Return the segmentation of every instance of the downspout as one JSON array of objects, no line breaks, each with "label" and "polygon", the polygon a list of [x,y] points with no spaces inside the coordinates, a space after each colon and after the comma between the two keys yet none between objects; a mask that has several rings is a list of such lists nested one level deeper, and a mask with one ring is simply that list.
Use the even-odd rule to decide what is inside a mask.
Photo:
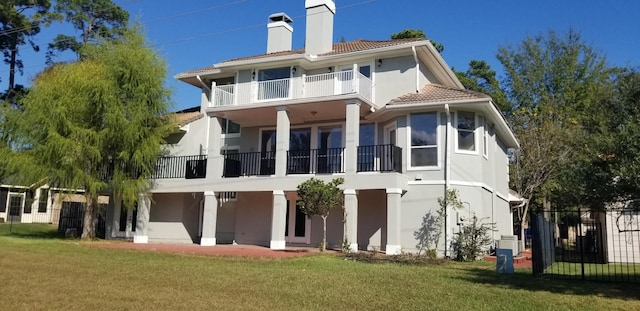
[{"label": "downspout", "polygon": [[[211,102],[213,97],[212,90],[201,78],[200,75],[196,75],[196,79],[200,82],[204,89],[208,91],[209,97],[209,106],[211,106]],[[209,132],[210,126],[210,119],[212,118],[207,118],[207,122],[206,133],[204,148],[205,149],[207,154],[209,153],[209,140],[210,130]],[[202,106],[201,109],[202,111]]]},{"label": "downspout", "polygon": [[449,223],[448,218],[448,211],[447,192],[450,187],[450,132],[451,120],[450,113],[449,104],[444,104],[447,120],[445,131],[445,160],[444,158],[445,172],[444,179],[445,183],[444,194],[445,202],[444,225],[445,229],[444,236],[444,240],[445,244],[444,249],[444,256],[447,257],[449,256],[448,251],[448,230]]},{"label": "downspout", "polygon": [[416,65],[415,69],[416,69],[416,88],[416,93],[419,93],[420,88],[419,79],[420,68],[416,50],[415,46],[412,46],[412,49],[413,55]]}]

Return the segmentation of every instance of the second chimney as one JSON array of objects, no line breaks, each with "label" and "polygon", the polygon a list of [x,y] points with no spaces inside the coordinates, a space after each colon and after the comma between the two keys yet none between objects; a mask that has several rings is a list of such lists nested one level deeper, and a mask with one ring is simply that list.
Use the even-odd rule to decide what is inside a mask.
[{"label": "second chimney", "polygon": [[315,55],[331,52],[333,48],[333,25],[334,15],[336,11],[335,2],[332,0],[305,0],[306,14],[306,39],[305,48],[306,54]]},{"label": "second chimney", "polygon": [[292,19],[284,13],[276,13],[269,16],[269,22],[267,26],[268,30],[267,47],[267,53],[271,53],[291,50],[292,46],[292,34],[293,30],[292,23]]}]

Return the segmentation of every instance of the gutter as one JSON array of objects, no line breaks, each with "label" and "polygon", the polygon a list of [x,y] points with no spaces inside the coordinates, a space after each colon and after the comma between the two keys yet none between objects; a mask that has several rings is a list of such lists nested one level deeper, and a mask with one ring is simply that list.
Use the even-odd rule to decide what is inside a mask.
[{"label": "gutter", "polygon": [[416,73],[416,93],[419,93],[420,89],[419,80],[419,74],[420,70],[419,63],[415,46],[413,46],[411,47],[416,66],[415,65]]},{"label": "gutter", "polygon": [[447,118],[447,121],[445,131],[445,170],[445,174],[444,178],[445,184],[444,192],[445,196],[444,227],[445,227],[444,238],[445,245],[444,248],[444,255],[446,259],[449,256],[448,251],[448,246],[449,242],[448,237],[449,223],[448,218],[448,211],[447,192],[450,187],[450,148],[450,138],[451,120],[450,113],[449,104],[445,104],[444,106]]},{"label": "gutter", "polygon": [[196,75],[196,78],[202,85],[208,92],[209,90],[209,94],[211,94],[211,88],[205,84],[203,80],[202,80],[200,75]]}]

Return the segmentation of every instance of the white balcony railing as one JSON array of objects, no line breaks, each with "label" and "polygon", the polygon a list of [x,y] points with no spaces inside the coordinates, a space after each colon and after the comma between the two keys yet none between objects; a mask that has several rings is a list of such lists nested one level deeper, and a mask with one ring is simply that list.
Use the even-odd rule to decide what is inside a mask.
[{"label": "white balcony railing", "polygon": [[250,82],[231,85],[217,86],[212,89],[212,97],[211,106],[216,107],[223,106],[252,104],[277,100],[299,99],[341,95],[350,94],[359,94],[368,100],[372,100],[372,84],[370,79],[357,71],[354,76],[354,70],[346,70],[337,72],[314,75],[304,75],[298,77],[256,82]]}]

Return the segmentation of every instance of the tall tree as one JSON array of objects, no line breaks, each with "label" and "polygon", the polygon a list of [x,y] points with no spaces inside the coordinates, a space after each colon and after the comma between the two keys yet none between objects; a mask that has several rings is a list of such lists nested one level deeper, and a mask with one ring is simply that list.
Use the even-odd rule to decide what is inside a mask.
[{"label": "tall tree", "polygon": [[81,57],[81,48],[88,43],[98,43],[102,40],[108,40],[113,39],[121,35],[127,25],[129,16],[128,12],[110,0],[57,0],[54,10],[59,20],[63,20],[72,25],[74,29],[80,33],[79,37],[71,35],[60,34],[54,38],[53,42],[49,44],[49,48],[47,54],[47,61],[51,62],[56,53],[70,50]]},{"label": "tall tree", "polygon": [[586,108],[596,105],[599,98],[598,93],[601,86],[606,83],[609,73],[604,57],[593,48],[582,41],[578,32],[570,29],[565,35],[559,35],[550,30],[547,34],[527,38],[517,46],[500,47],[497,57],[504,67],[505,75],[503,82],[507,97],[511,104],[509,119],[516,135],[519,139],[521,147],[514,155],[515,160],[511,170],[511,186],[527,199],[520,227],[523,231],[527,212],[531,204],[547,198],[550,189],[562,168],[568,164],[580,150],[579,146],[585,143],[583,121],[587,119]]},{"label": "tall tree", "polygon": [[10,102],[13,101],[15,85],[15,73],[22,72],[23,64],[22,60],[18,58],[20,46],[28,43],[35,51],[39,51],[39,47],[32,38],[40,32],[42,24],[46,22],[50,5],[50,0],[7,0],[0,3],[0,48],[4,57],[4,61],[9,67],[9,74],[7,91],[3,98]]},{"label": "tall tree", "polygon": [[327,245],[326,236],[326,221],[331,209],[335,207],[339,207],[343,206],[344,196],[342,190],[338,188],[345,180],[341,178],[337,178],[327,183],[315,178],[311,178],[297,186],[297,192],[299,199],[297,202],[298,206],[303,213],[309,217],[318,216],[323,220],[323,240],[321,246],[321,251],[325,250]]},{"label": "tall tree", "polygon": [[456,75],[460,81],[467,89],[483,93],[491,96],[494,102],[502,112],[507,112],[511,110],[511,103],[507,100],[505,92],[501,87],[500,83],[496,76],[496,73],[486,61],[482,60],[471,60],[468,68],[466,72],[459,72],[454,69]]},{"label": "tall tree", "polygon": [[[400,39],[415,38],[420,38],[427,39],[427,37],[425,33],[421,30],[417,29],[405,29],[405,30],[392,34],[391,37],[392,40]],[[431,39],[429,40],[439,53],[443,52],[445,48],[445,46]]]},{"label": "tall tree", "polygon": [[76,190],[83,189],[86,197],[84,227],[81,238],[88,239],[95,237],[94,219],[98,195],[107,191],[124,200],[125,206],[133,206],[140,193],[147,191],[150,186],[149,179],[152,175],[163,140],[173,128],[166,116],[169,106],[169,94],[163,83],[166,72],[164,61],[145,42],[139,28],[134,28],[124,32],[122,37],[114,41],[104,41],[97,46],[87,45],[82,50],[84,58],[74,63],[54,65],[37,76],[31,90],[24,99],[25,112],[21,119],[25,140],[22,145],[26,146],[23,155],[29,158],[33,174],[32,178],[44,177],[49,184]]}]

